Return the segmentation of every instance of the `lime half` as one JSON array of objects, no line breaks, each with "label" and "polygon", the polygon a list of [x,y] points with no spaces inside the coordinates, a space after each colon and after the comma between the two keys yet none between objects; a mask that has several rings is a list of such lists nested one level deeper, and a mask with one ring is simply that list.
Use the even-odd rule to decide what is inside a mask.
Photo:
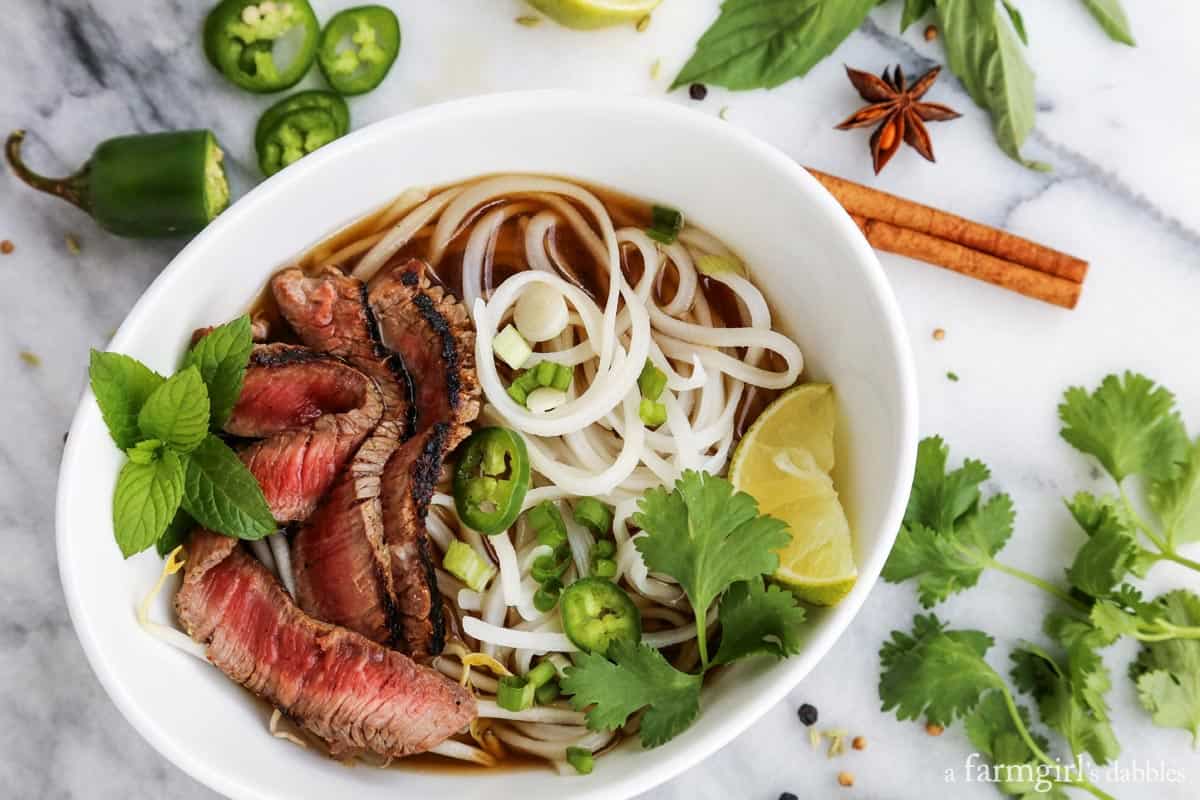
[{"label": "lime half", "polygon": [[833,387],[827,384],[805,384],[787,391],[768,406],[743,437],[732,458],[728,477],[736,488],[756,498],[761,512],[785,521],[793,537],[789,545],[779,551],[780,565],[772,579],[794,592],[800,599],[819,605],[835,605],[854,587],[857,577],[849,525],[830,474],[834,464],[834,432],[836,409]]},{"label": "lime half", "polygon": [[656,8],[662,0],[527,0],[532,6],[562,25],[577,29],[596,29],[624,23],[636,22]]}]

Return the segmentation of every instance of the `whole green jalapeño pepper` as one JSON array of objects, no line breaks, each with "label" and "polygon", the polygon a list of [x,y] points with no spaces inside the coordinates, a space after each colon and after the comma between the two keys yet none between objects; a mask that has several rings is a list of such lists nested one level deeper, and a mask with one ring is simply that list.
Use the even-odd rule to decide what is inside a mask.
[{"label": "whole green jalape\u00f1o pepper", "polygon": [[20,154],[25,132],[19,129],[8,136],[4,151],[12,171],[26,184],[72,203],[92,216],[101,227],[120,236],[141,238],[183,235],[200,231],[229,204],[229,190],[222,162],[222,152],[210,130],[195,130],[124,136],[103,141],[80,170],[66,178],[47,178],[27,168]]},{"label": "whole green jalape\u00f1o pepper", "polygon": [[488,427],[476,431],[466,440],[454,475],[453,488],[457,513],[462,522],[472,529],[487,535],[499,534],[511,526],[519,515],[530,483],[530,464],[525,443],[517,432],[501,427]]},{"label": "whole green jalape\u00f1o pepper", "polygon": [[398,54],[401,42],[400,25],[395,15],[390,9],[376,5],[370,5],[347,9],[335,15],[321,32],[318,54],[318,62],[324,75],[332,88],[344,95],[362,94],[375,88],[386,76]]},{"label": "whole green jalape\u00f1o pepper", "polygon": [[204,32],[204,48],[209,61],[229,80],[238,86],[251,92],[264,93],[279,91],[293,86],[303,78],[315,56],[319,30],[317,18],[307,0],[223,0],[207,16]]}]

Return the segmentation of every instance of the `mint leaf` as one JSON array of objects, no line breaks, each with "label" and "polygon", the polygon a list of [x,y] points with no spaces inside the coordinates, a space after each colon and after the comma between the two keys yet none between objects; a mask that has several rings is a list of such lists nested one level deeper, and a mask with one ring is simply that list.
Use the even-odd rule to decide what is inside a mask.
[{"label": "mint leaf", "polygon": [[[1136,682],[1139,701],[1152,716],[1154,723],[1160,727],[1179,728],[1192,733],[1193,746],[1200,746],[1200,639],[1173,639],[1165,641],[1146,643],[1130,670],[1130,676]],[[1165,621],[1175,626],[1200,628],[1200,597],[1191,592],[1179,590],[1165,594],[1155,602],[1162,610]]]},{"label": "mint leaf", "polygon": [[179,506],[183,493],[184,469],[179,457],[171,451],[163,451],[160,457],[148,463],[127,462],[119,474],[113,498],[113,525],[115,537],[123,555],[127,558],[153,545],[167,527]]},{"label": "mint leaf", "polygon": [[1116,589],[1131,571],[1140,571],[1149,562],[1142,558],[1145,551],[1139,545],[1134,531],[1122,511],[1109,501],[1097,501],[1091,494],[1079,493],[1066,505],[1090,538],[1079,550],[1067,572],[1068,579],[1075,588],[1093,597],[1104,597]]},{"label": "mint leaf", "polygon": [[1179,475],[1172,480],[1153,482],[1149,488],[1149,500],[1151,508],[1158,514],[1162,521],[1169,549],[1174,549],[1177,544],[1200,542],[1200,438],[1192,443],[1185,459],[1181,462]]},{"label": "mint leaf", "polygon": [[922,605],[928,608],[958,592],[975,585],[983,571],[994,563],[993,557],[1006,543],[1012,532],[1014,516],[1011,499],[1006,495],[996,495],[974,513],[967,515],[958,526],[939,532],[918,523],[903,526],[881,575],[885,580],[895,583],[912,578],[918,578],[918,592]]},{"label": "mint leaf", "polygon": [[1019,152],[1035,122],[1034,74],[1025,61],[1018,42],[1011,30],[1000,18],[1000,12],[994,0],[935,0],[949,68],[961,81],[974,101],[991,113],[996,138],[1002,149],[1014,159],[1031,168],[1045,170],[1049,166],[1024,159]]},{"label": "mint leaf", "polygon": [[1126,372],[1122,379],[1113,374],[1106,377],[1091,395],[1079,387],[1068,388],[1058,409],[1063,425],[1061,436],[1076,449],[1096,457],[1111,476],[1119,483],[1132,474],[1139,474],[1153,481],[1171,481],[1180,473],[1179,464],[1188,460],[1190,443],[1175,407],[1174,395],[1142,375]]},{"label": "mint leaf", "polygon": [[649,707],[641,721],[639,732],[644,748],[656,747],[673,738],[689,726],[698,714],[702,677],[681,672],[670,665],[658,651],[640,643],[617,641],[612,644],[608,652],[611,661],[602,656],[586,653],[577,654],[575,665],[567,668],[561,684],[562,691],[571,696],[571,705],[578,710],[587,710],[586,721],[590,730],[615,730],[625,724],[629,717],[640,709]]},{"label": "mint leaf", "polygon": [[189,534],[196,526],[195,522],[181,507],[165,531],[158,539],[155,544],[157,552],[161,557],[165,557],[177,547],[185,543]]},{"label": "mint leaf", "polygon": [[126,450],[126,454],[130,461],[139,464],[149,464],[158,458],[163,447],[163,441],[156,439],[147,439],[140,442],[136,445]]},{"label": "mint leaf", "polygon": [[946,726],[956,718],[964,717],[974,709],[985,691],[1004,687],[1002,679],[983,659],[993,642],[990,636],[975,630],[947,631],[943,623],[932,615],[915,617],[912,635],[893,630],[891,641],[885,642],[879,654],[883,667],[879,688],[883,711],[895,710],[898,719],[917,719],[923,714],[932,722]]},{"label": "mint leaf", "polygon": [[735,583],[725,593],[720,603],[721,642],[712,664],[727,664],[742,658],[762,654],[783,658],[798,653],[801,646],[801,631],[806,613],[791,593],[774,585],[765,588],[761,576],[746,581]]},{"label": "mint leaf", "polygon": [[195,367],[188,367],[170,378],[153,392],[142,407],[138,417],[138,424],[145,437],[156,438],[166,445],[182,453],[190,452],[207,436],[210,409],[207,391],[199,372]]},{"label": "mint leaf", "polygon": [[976,460],[966,459],[958,470],[947,472],[948,448],[940,437],[934,436],[922,440],[919,444],[912,490],[904,518],[905,523],[918,523],[939,532],[951,527],[965,514],[974,507],[980,498],[980,485],[991,476],[987,466]]},{"label": "mint leaf", "polygon": [[241,394],[245,372],[253,347],[250,316],[244,315],[237,319],[215,328],[197,342],[188,353],[184,361],[184,367],[194,366],[198,369],[207,389],[210,400],[213,430],[218,430],[224,425]]},{"label": "mint leaf", "polygon": [[1100,24],[1112,40],[1132,46],[1136,46],[1136,42],[1133,36],[1129,20],[1119,0],[1083,0],[1084,4]]},{"label": "mint leaf", "polygon": [[1087,751],[1098,764],[1105,764],[1118,757],[1120,748],[1107,721],[1107,717],[1086,702],[1092,696],[1072,678],[1076,676],[1088,676],[1087,670],[1081,665],[1070,675],[1062,669],[1056,660],[1043,649],[1031,643],[1026,643],[1011,654],[1014,665],[1012,675],[1018,688],[1032,696],[1037,703],[1042,721],[1049,727],[1064,736],[1076,757]]},{"label": "mint leaf", "polygon": [[97,351],[93,349],[90,353],[89,375],[91,387],[111,436],[116,445],[123,450],[134,446],[142,437],[137,421],[139,412],[149,396],[166,380],[135,359],[121,354]]},{"label": "mint leaf", "polygon": [[902,33],[914,23],[918,21],[934,8],[935,4],[934,0],[905,0],[905,4],[902,15],[900,28]]},{"label": "mint leaf", "polygon": [[276,524],[256,480],[234,452],[218,438],[210,434],[186,457],[183,508],[201,525],[213,531],[241,539],[253,540],[262,538],[276,530]]},{"label": "mint leaf", "polygon": [[803,75],[838,47],[865,19],[878,0],[724,0],[718,18],[699,40],[694,53],[673,81],[670,90],[695,82],[701,82],[737,90],[771,88]]}]

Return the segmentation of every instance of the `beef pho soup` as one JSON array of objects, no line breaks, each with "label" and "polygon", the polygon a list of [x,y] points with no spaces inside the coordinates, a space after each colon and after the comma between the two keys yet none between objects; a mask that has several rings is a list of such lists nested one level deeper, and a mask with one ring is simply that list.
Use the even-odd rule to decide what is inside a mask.
[{"label": "beef pho soup", "polygon": [[[772,400],[797,384],[804,362],[797,344],[773,328],[769,305],[734,252],[676,211],[562,178],[499,174],[433,190],[413,189],[312,249],[273,277],[252,311],[256,341],[241,396],[224,428],[260,485],[281,530],[251,544],[197,529],[167,570],[185,566],[175,605],[182,631],[162,630],[164,638],[202,657],[274,706],[270,733],[321,752],[382,764],[423,752],[491,767],[510,759],[542,759],[564,772],[591,771],[591,759],[639,730],[640,714],[608,723],[588,717],[579,665],[602,669],[599,659],[643,658],[701,679],[724,639],[717,599],[697,610],[680,575],[650,568],[643,550],[655,502],[683,502],[687,475],[697,488],[726,476],[735,446]],[[790,454],[773,457],[781,476],[811,474]],[[824,464],[820,483],[837,502]]]}]

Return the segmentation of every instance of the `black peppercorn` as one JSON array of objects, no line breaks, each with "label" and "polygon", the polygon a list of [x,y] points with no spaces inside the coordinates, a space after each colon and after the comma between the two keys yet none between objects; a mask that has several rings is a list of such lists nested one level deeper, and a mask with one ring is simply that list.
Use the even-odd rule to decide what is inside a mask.
[{"label": "black peppercorn", "polygon": [[807,726],[811,726],[817,722],[818,718],[818,711],[816,707],[810,704],[806,703],[801,705],[798,711],[798,715],[801,722]]},{"label": "black peppercorn", "polygon": [[701,101],[706,98],[708,91],[706,86],[701,83],[692,83],[689,88],[689,95],[694,100]]}]

